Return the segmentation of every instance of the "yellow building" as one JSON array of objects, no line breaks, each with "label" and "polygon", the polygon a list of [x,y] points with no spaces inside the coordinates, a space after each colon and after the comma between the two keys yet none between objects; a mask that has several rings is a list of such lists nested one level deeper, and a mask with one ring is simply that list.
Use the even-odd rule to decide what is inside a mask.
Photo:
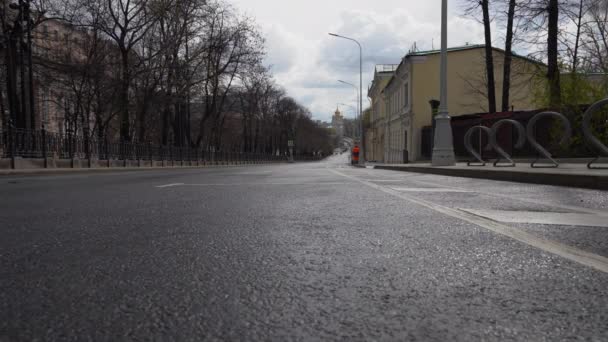
[{"label": "yellow building", "polygon": [[371,102],[370,127],[366,132],[366,160],[373,161],[381,162],[385,161],[386,114],[385,105],[385,101],[382,96],[382,92],[392,77],[398,65],[393,63],[392,65],[376,65],[374,72],[374,77],[368,91],[368,96]]},{"label": "yellow building", "polygon": [[[422,127],[432,126],[432,109],[428,101],[439,98],[439,90],[440,50],[410,52],[401,61],[384,87],[372,85],[368,94],[373,103],[384,101],[384,111],[378,106],[379,110],[374,110],[374,117],[384,117],[384,163],[400,163],[427,159],[431,156],[422,156]],[[484,45],[469,45],[448,49],[448,108],[450,116],[487,112],[487,84],[485,74],[485,54]],[[543,72],[544,67],[542,63],[514,54],[512,62],[510,101],[509,107],[516,110],[534,109],[534,83],[536,76]],[[502,80],[504,51],[494,47],[495,84],[497,108],[501,108]]]}]

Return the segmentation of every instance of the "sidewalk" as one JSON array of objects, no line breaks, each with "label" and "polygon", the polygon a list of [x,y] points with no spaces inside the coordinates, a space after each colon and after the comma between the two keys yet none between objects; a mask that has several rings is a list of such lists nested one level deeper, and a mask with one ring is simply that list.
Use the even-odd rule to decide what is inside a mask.
[{"label": "sidewalk", "polygon": [[595,189],[608,190],[608,169],[601,170],[595,169],[587,169],[586,164],[576,163],[561,164],[558,168],[531,168],[529,163],[521,163],[514,167],[493,167],[491,163],[486,164],[486,166],[467,166],[466,163],[459,163],[455,166],[445,167],[434,167],[429,163],[395,164],[382,164],[374,163],[367,166],[379,169],[423,173],[451,176],[509,181],[527,183],[575,187]]}]

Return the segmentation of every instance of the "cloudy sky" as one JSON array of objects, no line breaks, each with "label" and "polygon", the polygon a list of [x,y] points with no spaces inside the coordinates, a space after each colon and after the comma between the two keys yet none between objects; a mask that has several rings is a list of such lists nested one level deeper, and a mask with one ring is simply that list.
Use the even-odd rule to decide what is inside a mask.
[{"label": "cloudy sky", "polygon": [[[363,45],[363,69],[364,107],[367,107],[366,90],[372,78],[375,64],[396,64],[415,42],[419,50],[431,49],[433,44],[436,49],[440,43],[440,0],[385,0],[381,1],[359,0],[228,0],[242,12],[255,18],[267,39],[267,64],[271,65],[276,79],[291,95],[311,110],[315,119],[329,121],[338,102],[356,105],[355,89],[336,82],[340,79],[358,85],[359,69],[357,45],[351,42],[330,37],[327,32],[333,32],[358,39]],[[448,42],[450,46],[483,43],[483,27],[478,23],[462,16],[462,4],[452,0],[450,5]],[[340,107],[347,117],[354,115],[353,110],[345,106]]]}]

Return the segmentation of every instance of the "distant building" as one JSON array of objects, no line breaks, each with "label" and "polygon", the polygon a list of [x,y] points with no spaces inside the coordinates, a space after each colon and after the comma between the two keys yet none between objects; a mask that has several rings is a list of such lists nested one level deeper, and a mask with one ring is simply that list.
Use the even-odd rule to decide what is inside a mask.
[{"label": "distant building", "polygon": [[331,126],[335,131],[337,136],[339,137],[343,137],[344,135],[344,119],[339,109],[336,109],[336,110],[332,118]]}]

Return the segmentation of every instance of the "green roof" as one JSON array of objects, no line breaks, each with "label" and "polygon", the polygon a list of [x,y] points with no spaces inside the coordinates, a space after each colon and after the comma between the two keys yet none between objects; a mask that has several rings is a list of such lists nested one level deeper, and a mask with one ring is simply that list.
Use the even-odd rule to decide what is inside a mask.
[{"label": "green roof", "polygon": [[[447,51],[448,52],[462,51],[476,49],[485,48],[485,44],[471,44],[473,45],[468,45],[448,48]],[[435,54],[439,54],[442,50],[437,49],[435,50],[431,50],[411,52],[406,55],[406,57],[411,56],[423,56]],[[512,51],[512,56],[524,59],[536,64],[546,65],[543,62],[526,56],[520,55]],[[506,52],[504,50],[496,47],[492,47],[492,49],[502,53]]]},{"label": "green roof", "polygon": [[[466,50],[481,48],[482,48],[486,45],[483,44],[477,44],[473,45],[468,45],[455,47],[447,48],[447,52]],[[417,51],[408,53],[407,56],[420,56],[434,54],[440,53],[442,51],[439,49],[434,49],[436,50]]]},{"label": "green roof", "polygon": [[[431,50],[411,52],[404,57],[399,64],[399,68],[403,64],[404,60],[411,56],[426,56],[435,54],[439,54],[442,50],[437,49],[435,50]],[[486,44],[474,44],[470,45],[460,46],[455,47],[447,48],[447,52],[453,52],[484,48]],[[532,63],[540,65],[546,65],[544,63],[535,59],[525,56],[520,55],[512,52],[512,56],[519,58],[524,59]],[[384,89],[391,85],[395,77],[393,75],[386,85],[385,85]],[[506,52],[503,49],[492,47],[492,49],[502,53]]]}]

